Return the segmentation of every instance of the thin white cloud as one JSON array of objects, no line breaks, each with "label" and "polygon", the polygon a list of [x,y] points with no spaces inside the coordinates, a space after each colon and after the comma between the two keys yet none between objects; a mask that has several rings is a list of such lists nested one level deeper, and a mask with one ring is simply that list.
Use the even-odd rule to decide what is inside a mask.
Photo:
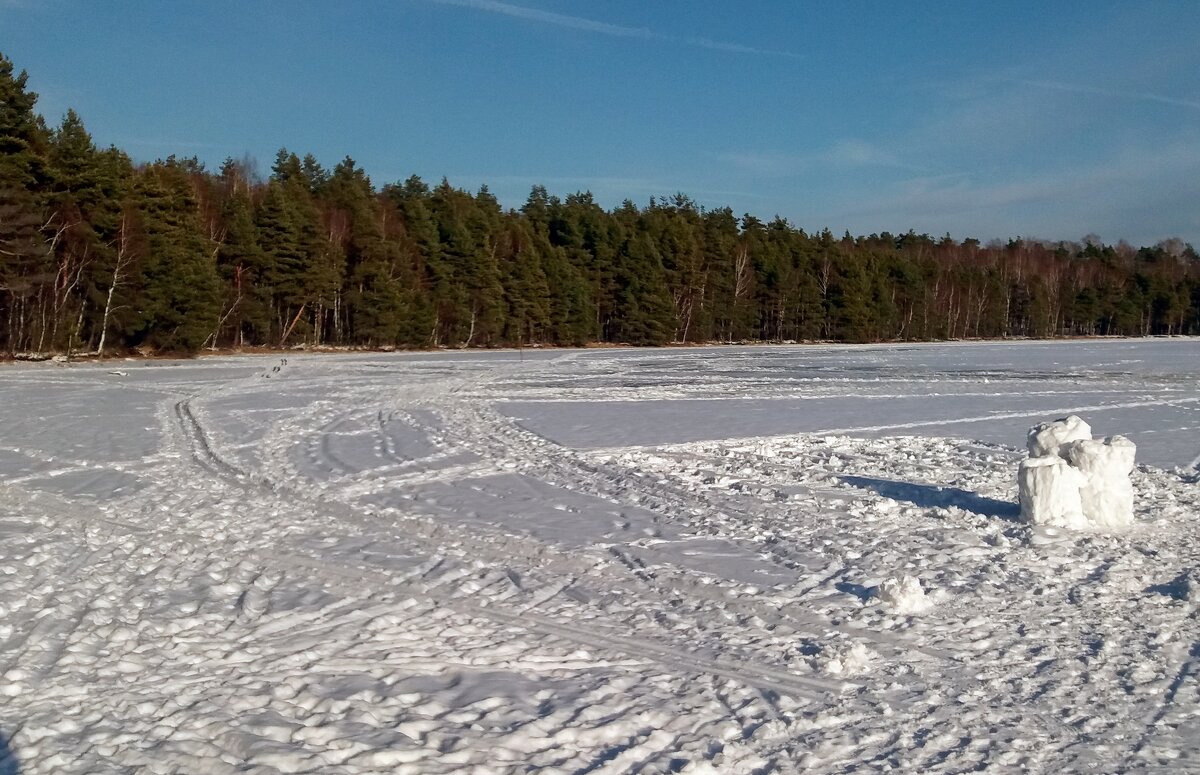
[{"label": "thin white cloud", "polygon": [[648,28],[623,26],[582,17],[556,13],[494,0],[427,0],[436,4],[454,6],[503,15],[525,20],[611,36],[656,41],[670,42],[729,53],[790,58],[799,58],[798,53],[759,48],[731,42],[720,41],[702,37],[677,36],[656,32]]},{"label": "thin white cloud", "polygon": [[429,0],[434,3],[461,7],[505,15],[522,19],[614,36],[647,39],[653,39],[658,36],[649,29],[615,25],[585,18],[567,15],[491,0]]},{"label": "thin white cloud", "polygon": [[823,150],[813,153],[795,153],[752,150],[717,154],[716,158],[751,174],[766,177],[789,177],[816,168],[856,169],[861,168],[887,168],[917,172],[925,171],[924,167],[908,163],[896,155],[872,143],[856,138],[841,138]]},{"label": "thin white cloud", "polygon": [[997,180],[963,173],[911,179],[885,187],[878,196],[849,203],[821,214],[825,222],[857,230],[900,229],[914,228],[940,232],[948,229],[978,236],[1010,236],[1034,232],[1052,238],[1073,238],[1091,231],[1144,244],[1175,235],[1194,243],[1200,235],[1200,217],[1180,218],[1172,213],[1170,202],[1185,192],[1190,201],[1200,189],[1200,146],[1183,140],[1166,145],[1125,148],[1099,159],[1030,176],[1011,176]]},{"label": "thin white cloud", "polygon": [[1111,97],[1125,100],[1151,102],[1173,106],[1200,110],[1200,101],[1176,98],[1153,93],[1121,90],[1055,81],[1016,79],[1003,79],[1010,82],[1036,88],[1074,93]]},{"label": "thin white cloud", "polygon": [[894,154],[866,141],[855,138],[844,138],[834,143],[823,156],[824,160],[834,165],[848,167],[886,167],[920,172],[923,168],[906,162]]}]

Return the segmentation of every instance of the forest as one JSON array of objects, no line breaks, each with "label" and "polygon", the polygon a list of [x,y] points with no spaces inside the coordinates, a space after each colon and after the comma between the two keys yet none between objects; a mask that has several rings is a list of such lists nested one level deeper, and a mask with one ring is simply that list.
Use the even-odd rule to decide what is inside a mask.
[{"label": "forest", "polygon": [[73,110],[52,127],[35,111],[37,98],[11,60],[0,54],[0,355],[41,358],[50,354],[193,353],[204,349],[310,347],[408,348],[809,341],[863,342],[976,338],[1200,334],[1200,259],[1192,246],[1173,238],[1143,248],[1086,237],[1078,242],[1021,239],[990,242],[914,233],[834,236],[829,230],[809,233],[778,217],[767,221],[726,208],[705,209],[681,192],[606,210],[586,191],[559,197],[536,185],[518,211],[504,208],[485,186],[473,192],[414,177],[377,187],[350,157],[327,169],[312,156],[280,150],[264,180],[252,159],[228,160],[216,171],[192,157],[137,163],[117,147],[99,148]]}]

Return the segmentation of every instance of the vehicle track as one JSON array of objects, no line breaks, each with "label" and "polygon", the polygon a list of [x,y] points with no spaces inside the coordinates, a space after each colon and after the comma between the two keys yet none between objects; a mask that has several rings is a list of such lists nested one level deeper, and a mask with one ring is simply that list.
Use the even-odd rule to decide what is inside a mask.
[{"label": "vehicle track", "polygon": [[[157,514],[165,512],[177,515],[170,521],[178,523],[180,514],[212,512],[219,505],[221,491],[270,494],[276,498],[281,496],[334,520],[340,529],[354,528],[360,536],[377,535],[382,527],[376,518],[348,504],[332,500],[319,491],[308,492],[257,472],[249,472],[229,463],[217,452],[194,407],[195,398],[173,405],[175,445],[186,450],[191,461],[213,480],[197,481],[190,475],[169,478],[194,484],[191,490],[177,486],[169,492],[142,492],[122,504],[115,510]],[[841,683],[822,679],[811,679],[758,663],[752,658],[732,656],[732,651],[717,659],[695,655],[683,647],[625,638],[593,627],[583,628],[532,615],[528,609],[508,613],[493,605],[473,605],[463,602],[458,594],[437,593],[437,601],[456,610],[584,644],[601,643],[619,652],[667,663],[668,669],[690,669],[726,677],[740,675],[742,681],[791,695],[811,697],[815,687],[835,692]],[[490,562],[505,565],[522,556],[530,563],[524,576],[532,580],[536,574],[581,574],[586,584],[609,588],[609,598],[620,595],[627,580],[597,573],[597,567],[563,557],[555,548],[527,538],[518,539],[500,532],[482,539],[428,521],[405,519],[404,540],[417,540],[431,555],[453,546],[478,561],[490,558]],[[338,566],[305,556],[272,552],[285,566],[310,568],[326,576],[338,574]],[[350,581],[396,584],[396,576],[374,569],[359,567],[348,570]],[[601,608],[592,617],[612,615]],[[295,523],[305,523],[304,515],[297,513]],[[424,533],[410,529],[418,525],[428,528]],[[317,411],[336,412],[322,404]],[[185,541],[186,534],[174,533]],[[422,593],[433,594],[427,586]],[[192,536],[199,541],[209,537]]]},{"label": "vehicle track", "polygon": [[[678,526],[690,533],[723,539],[742,545],[746,523],[734,515],[754,513],[760,529],[768,531],[798,524],[802,515],[782,504],[769,505],[748,497],[737,497],[708,493],[701,495],[671,486],[662,480],[644,484],[646,477],[630,476],[628,471],[612,465],[594,461],[536,437],[491,410],[460,405],[434,411],[445,420],[450,443],[464,447],[487,459],[512,460],[520,471],[557,487],[598,497],[614,503],[641,507],[661,515],[668,524]],[[648,573],[634,574],[662,601],[682,594],[699,596],[747,621],[758,619],[773,625],[785,624],[793,635],[810,635],[823,630],[839,631],[849,636],[869,640],[886,650],[920,653],[940,662],[954,657],[940,650],[907,642],[902,638],[811,618],[802,618],[775,605],[761,604],[752,597],[735,596],[703,580],[705,576],[679,569],[673,574],[664,573],[665,584],[658,587]],[[783,571],[795,571],[801,563],[784,542],[768,542],[755,547]],[[839,559],[831,556],[829,568],[839,564]],[[688,514],[689,518],[681,521],[677,514]]]},{"label": "vehicle track", "polygon": [[[347,597],[359,600],[380,593],[395,597],[427,599],[451,611],[507,626],[649,661],[675,672],[711,674],[763,689],[769,689],[796,698],[818,699],[855,688],[853,684],[834,680],[804,676],[773,667],[730,657],[707,657],[684,648],[666,645],[646,638],[629,638],[601,625],[578,626],[521,610],[508,611],[492,603],[478,603],[456,591],[417,583],[417,578],[377,568],[355,567],[325,561],[318,557],[280,550],[248,549],[239,556],[258,568],[303,575],[325,585]],[[116,523],[64,499],[42,493],[34,494],[5,488],[8,499],[20,499],[30,511],[52,504],[60,519],[69,519],[82,527],[102,525],[111,529],[129,530],[127,523]],[[155,551],[165,557],[178,557],[178,545],[201,546],[206,538],[161,525],[139,527],[133,534],[146,547],[165,547],[168,551]],[[77,570],[87,563],[86,557],[73,564]]]},{"label": "vehicle track", "polygon": [[[339,530],[353,529],[360,535],[400,534],[434,557],[450,548],[453,556],[474,558],[487,565],[517,569],[528,597],[511,595],[501,572],[476,581],[474,575],[459,576],[462,560],[453,560],[416,585],[447,609],[525,631],[656,662],[670,671],[704,673],[791,696],[816,699],[811,686],[797,685],[761,658],[777,659],[778,647],[742,642],[717,656],[697,655],[677,644],[670,618],[636,617],[603,603],[618,596],[631,579],[639,585],[638,597],[656,599],[659,610],[688,621],[683,630],[711,642],[731,641],[758,632],[798,640],[836,630],[896,654],[914,651],[904,638],[804,618],[753,597],[739,597],[683,569],[635,567],[616,556],[591,557],[583,568],[580,553],[564,560],[561,549],[526,536],[518,537],[474,525],[467,530],[409,513],[385,511],[396,523],[384,529],[380,517],[342,499],[370,490],[373,477],[408,470],[412,481],[420,481],[429,460],[309,483],[285,453],[304,437],[321,439],[321,429],[363,414],[345,407],[379,402],[379,386],[369,386],[339,398],[317,403],[277,424],[261,447],[269,452],[251,478],[282,496],[332,517]],[[785,505],[768,504],[751,494],[698,493],[647,477],[633,476],[619,464],[563,449],[533,435],[479,402],[481,381],[459,378],[445,381],[440,390],[388,391],[387,412],[424,431],[439,449],[469,452],[493,468],[516,472],[572,491],[653,511],[669,522],[715,537],[737,536],[745,528],[733,515],[751,513],[764,523],[782,527],[799,516]],[[385,588],[396,581],[372,567],[356,566],[340,570],[347,585]],[[291,553],[279,558],[296,572],[305,569],[316,578],[337,577],[340,567]],[[655,633],[652,641],[609,635],[598,622],[605,620]],[[957,659],[934,648],[921,648],[935,675],[945,659]],[[913,696],[923,693],[922,670],[902,681]],[[566,593],[575,590],[594,602],[588,615]],[[236,490],[247,483],[235,471],[223,470],[228,486]],[[783,568],[791,559],[784,544],[771,557]],[[773,749],[764,739],[753,746],[764,755]],[[195,444],[193,450],[213,453],[212,444]],[[477,475],[482,469],[466,465],[460,473]],[[586,628],[572,626],[580,618],[590,619]],[[1066,740],[1072,731],[1061,729],[1055,734]],[[732,614],[734,621],[722,621],[722,613]],[[779,514],[772,523],[767,509]],[[760,696],[764,709],[771,704]]]},{"label": "vehicle track", "polygon": [[[596,497],[611,503],[637,506],[658,513],[666,522],[695,532],[741,544],[746,525],[735,516],[749,509],[765,522],[765,505],[745,496],[724,498],[672,488],[660,481],[649,488],[620,467],[598,463],[532,435],[489,409],[480,409],[474,392],[512,370],[496,369],[481,377],[455,377],[417,391],[402,390],[391,395],[389,413],[424,431],[440,449],[465,450],[487,462],[483,468],[517,471],[566,490]],[[581,577],[587,585],[618,595],[632,578],[666,610],[688,616],[694,632],[728,633],[727,641],[744,641],[750,631],[769,641],[781,636],[810,637],[821,631],[838,631],[851,638],[866,639],[888,653],[921,654],[938,662],[955,659],[947,652],[906,642],[902,637],[797,614],[776,604],[761,603],[752,596],[734,595],[703,574],[681,568],[656,567],[653,572],[614,575],[601,551],[587,567],[559,559],[560,549],[527,536],[519,537],[494,529],[481,544],[473,534],[480,528],[464,530],[442,525],[437,535],[427,535],[429,552],[451,544],[469,550],[472,556],[510,564],[517,555],[536,562],[542,571]],[[323,401],[280,423],[272,431],[273,443],[263,443],[272,452],[264,456],[265,480],[288,483],[286,489],[344,505],[344,496],[377,487],[377,478],[393,473],[394,469],[374,470],[352,476],[332,479],[314,488],[285,453],[307,427],[326,428],[371,410],[345,410],[357,401]],[[782,570],[794,570],[798,564],[784,542],[759,545]],[[770,520],[771,526],[795,525],[798,515],[788,513]],[[377,388],[354,391],[368,402],[379,398]],[[404,533],[410,539],[423,528],[413,523]],[[427,481],[436,477],[417,473],[411,481]],[[363,531],[378,530],[379,525],[359,525]],[[766,630],[746,630],[751,621]],[[461,473],[481,473],[468,465]],[[438,417],[444,424],[431,423],[427,417]],[[497,556],[495,543],[505,547]],[[690,514],[685,521],[674,515]]]}]

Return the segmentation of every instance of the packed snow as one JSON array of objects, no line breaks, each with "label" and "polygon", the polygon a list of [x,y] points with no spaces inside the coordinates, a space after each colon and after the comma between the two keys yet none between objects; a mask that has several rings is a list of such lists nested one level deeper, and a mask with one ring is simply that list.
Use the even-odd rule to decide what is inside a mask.
[{"label": "packed snow", "polygon": [[878,592],[880,598],[884,605],[899,614],[917,614],[926,612],[931,608],[932,603],[917,577],[906,575],[901,577],[887,580],[880,585]]},{"label": "packed snow", "polygon": [[[1128,341],[209,357],[190,361],[0,365],[0,773],[205,772],[409,773],[606,772],[1183,772],[1200,770],[1200,541],[1200,339]],[[1082,420],[1026,446],[1030,427],[1074,415]],[[1028,499],[1051,489],[1052,517],[1021,518]]]},{"label": "packed snow", "polygon": [[1027,443],[1030,457],[1021,463],[1018,474],[1019,498],[1023,520],[1035,525],[1051,525],[1077,529],[1114,529],[1130,527],[1134,522],[1134,495],[1130,475],[1135,463],[1136,445],[1127,438],[1117,435],[1098,440],[1092,438],[1090,426],[1076,415],[1036,425],[1030,431]]}]

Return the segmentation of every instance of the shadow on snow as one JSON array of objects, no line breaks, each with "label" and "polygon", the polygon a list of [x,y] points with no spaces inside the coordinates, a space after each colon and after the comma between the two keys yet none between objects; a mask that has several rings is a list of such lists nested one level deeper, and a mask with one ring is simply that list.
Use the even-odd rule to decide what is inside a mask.
[{"label": "shadow on snow", "polygon": [[1196,583],[1193,579],[1196,572],[1190,569],[1185,569],[1171,581],[1152,585],[1146,588],[1147,593],[1159,594],[1177,600],[1188,600],[1196,592],[1193,588]]},{"label": "shadow on snow", "polygon": [[19,771],[18,762],[15,755],[10,748],[8,744],[8,740],[4,733],[0,730],[0,775],[18,775]]},{"label": "shadow on snow", "polygon": [[881,496],[895,500],[907,502],[923,508],[944,508],[955,507],[984,516],[1013,521],[1018,521],[1020,510],[1017,504],[996,499],[984,497],[972,492],[958,488],[914,483],[850,475],[840,476],[841,481],[852,486],[873,491]]},{"label": "shadow on snow", "polygon": [[864,602],[876,596],[876,592],[874,588],[865,586],[861,584],[845,582],[839,582],[834,585],[838,591],[853,595]]}]

